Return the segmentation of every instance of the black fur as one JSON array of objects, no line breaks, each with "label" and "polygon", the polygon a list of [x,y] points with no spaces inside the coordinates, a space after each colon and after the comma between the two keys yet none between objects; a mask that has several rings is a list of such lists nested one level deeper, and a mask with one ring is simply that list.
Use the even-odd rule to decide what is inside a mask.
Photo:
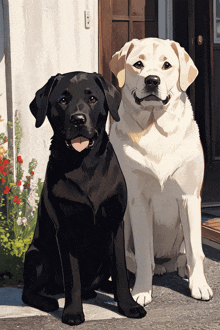
[{"label": "black fur", "polygon": [[[56,299],[41,294],[43,293],[57,293],[58,286],[62,292],[62,281],[65,289],[65,305],[61,321],[70,325],[76,325],[84,322],[84,317],[82,305],[82,298],[93,298],[96,294],[94,290],[99,288],[102,282],[107,280],[110,275],[113,279],[114,295],[118,305],[119,312],[128,317],[137,318],[145,317],[146,312],[143,307],[136,303],[131,296],[128,284],[124,251],[123,217],[126,207],[126,185],[115,154],[105,131],[106,118],[109,110],[115,120],[119,120],[118,111],[120,100],[120,93],[100,75],[95,73],[72,72],[63,75],[59,74],[49,79],[46,85],[36,93],[36,97],[29,106],[36,119],[36,127],[41,126],[47,114],[54,132],[44,185],[39,206],[37,223],[33,240],[26,254],[24,269],[24,286],[22,299],[26,304],[47,312],[58,310],[58,303]],[[91,143],[88,148],[80,152],[72,148],[70,141],[78,136],[83,136],[89,139]],[[86,122],[78,127],[72,123],[71,116],[76,114],[84,115]],[[91,103],[88,99],[93,95],[96,101]],[[66,104],[60,102],[64,96]]]}]

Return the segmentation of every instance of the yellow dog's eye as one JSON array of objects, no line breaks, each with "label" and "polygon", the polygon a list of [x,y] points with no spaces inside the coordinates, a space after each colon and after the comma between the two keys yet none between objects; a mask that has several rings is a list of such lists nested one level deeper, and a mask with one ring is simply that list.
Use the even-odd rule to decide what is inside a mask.
[{"label": "yellow dog's eye", "polygon": [[133,66],[138,69],[140,69],[145,66],[143,64],[141,61],[137,61],[139,62],[136,62]]},{"label": "yellow dog's eye", "polygon": [[172,67],[172,65],[168,62],[166,61],[163,65],[162,69],[165,70],[166,70]]}]

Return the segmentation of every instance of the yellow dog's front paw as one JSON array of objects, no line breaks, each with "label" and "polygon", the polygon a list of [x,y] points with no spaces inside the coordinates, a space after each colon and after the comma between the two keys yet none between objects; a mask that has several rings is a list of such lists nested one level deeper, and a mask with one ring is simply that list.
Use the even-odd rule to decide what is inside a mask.
[{"label": "yellow dog's front paw", "polygon": [[191,296],[196,299],[201,300],[206,300],[206,301],[210,300],[213,296],[213,292],[212,290],[207,283],[202,283],[200,284],[196,284],[192,286],[191,291]]},{"label": "yellow dog's front paw", "polygon": [[152,299],[151,290],[147,292],[141,292],[134,294],[136,293],[132,291],[132,295],[134,300],[139,304],[143,306],[145,306],[150,303],[151,303]]},{"label": "yellow dog's front paw", "polygon": [[211,288],[209,286],[203,274],[200,274],[196,276],[196,274],[193,275],[195,276],[190,277],[189,280],[189,287],[191,292],[191,296],[196,299],[201,300],[210,300],[213,296],[213,292]]}]

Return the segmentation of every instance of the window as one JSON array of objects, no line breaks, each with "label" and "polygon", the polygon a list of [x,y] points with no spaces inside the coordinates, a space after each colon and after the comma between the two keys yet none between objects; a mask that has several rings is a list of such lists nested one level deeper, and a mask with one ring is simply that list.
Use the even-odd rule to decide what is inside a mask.
[{"label": "window", "polygon": [[220,43],[220,0],[214,0],[213,3],[213,15],[214,31],[214,43]]}]

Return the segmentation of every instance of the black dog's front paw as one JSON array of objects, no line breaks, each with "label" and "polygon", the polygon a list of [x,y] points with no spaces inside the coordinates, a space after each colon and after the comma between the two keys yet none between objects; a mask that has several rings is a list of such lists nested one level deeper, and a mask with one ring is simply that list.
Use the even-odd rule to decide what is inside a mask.
[{"label": "black dog's front paw", "polygon": [[134,302],[134,304],[118,304],[118,309],[119,313],[129,318],[144,318],[147,313],[145,309],[140,305]]},{"label": "black dog's front paw", "polygon": [[59,309],[59,305],[56,299],[54,298],[43,296],[39,294],[35,293],[28,293],[24,291],[23,292],[22,297],[22,301],[26,304],[32,307],[36,308],[45,312],[53,312]]},{"label": "black dog's front paw", "polygon": [[84,314],[83,312],[74,314],[73,313],[65,312],[65,309],[62,316],[62,322],[71,326],[79,325],[80,324],[84,322],[85,320]]}]

